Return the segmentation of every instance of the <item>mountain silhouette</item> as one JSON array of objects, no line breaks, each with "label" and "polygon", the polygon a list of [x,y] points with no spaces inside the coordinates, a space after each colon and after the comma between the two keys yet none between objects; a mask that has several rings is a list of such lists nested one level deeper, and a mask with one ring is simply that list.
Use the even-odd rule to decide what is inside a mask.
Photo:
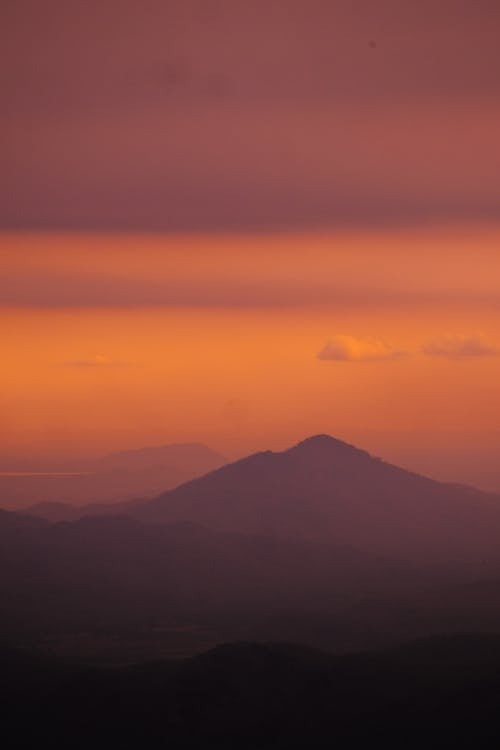
[{"label": "mountain silhouette", "polygon": [[423,747],[461,748],[498,746],[500,731],[498,719],[500,636],[462,635],[422,639],[389,649],[339,655],[291,644],[240,642],[225,644],[192,658],[95,668],[65,661],[38,650],[0,649],[1,686],[4,735],[15,737],[14,747],[37,747],[41,738],[50,738],[50,747],[58,748],[95,746],[102,747],[129,746],[224,749],[240,748],[270,750],[331,746],[346,748],[377,747],[417,750]]},{"label": "mountain silhouette", "polygon": [[[179,643],[178,626],[186,634],[206,630],[213,634],[202,643],[240,637],[284,639],[342,649],[391,642],[421,634],[500,628],[500,498],[470,488],[439,483],[391,465],[355,447],[321,434],[282,452],[265,451],[227,465],[148,501],[113,505],[114,515],[98,517],[88,505],[89,517],[56,523],[15,513],[0,512],[0,635],[57,638],[67,632],[92,633],[121,629],[148,633],[144,642],[155,645],[158,632],[165,643]],[[121,652],[139,647],[134,635],[119,638]]]},{"label": "mountain silhouette", "polygon": [[483,559],[500,559],[500,496],[487,494],[469,487],[442,483],[394,466],[355,447],[327,435],[316,435],[282,452],[265,451],[255,454],[177,487],[132,509],[134,517],[149,522],[193,521],[215,530],[329,541],[376,553],[419,562],[474,561],[480,566]]},{"label": "mountain silhouette", "polygon": [[194,473],[205,473],[225,463],[226,459],[220,454],[208,447],[200,443],[180,443],[157,446],[153,446],[116,452],[106,455],[94,462],[94,468],[101,471],[106,470],[134,471],[155,469],[169,467],[172,473],[188,475]]},{"label": "mountain silhouette", "polygon": [[14,510],[30,502],[25,511],[52,521],[73,520],[90,515],[108,515],[117,513],[116,503],[133,501],[139,498],[151,496],[208,472],[225,464],[226,460],[222,455],[202,444],[188,443],[147,447],[113,453],[94,460],[69,466],[78,472],[71,475],[25,476],[0,476],[0,503]]}]

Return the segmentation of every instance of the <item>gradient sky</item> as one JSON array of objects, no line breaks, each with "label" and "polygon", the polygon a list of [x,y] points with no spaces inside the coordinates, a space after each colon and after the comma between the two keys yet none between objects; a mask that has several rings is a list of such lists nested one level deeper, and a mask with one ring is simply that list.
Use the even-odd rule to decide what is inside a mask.
[{"label": "gradient sky", "polygon": [[0,319],[2,350],[0,406],[0,448],[5,455],[77,455],[170,441],[201,440],[232,455],[263,447],[282,447],[311,433],[326,432],[352,440],[416,468],[500,488],[496,457],[500,446],[500,60],[500,7],[496,1],[267,2],[207,1],[92,2],[5,1],[0,11],[0,162]]},{"label": "gradient sky", "polygon": [[2,185],[0,189],[0,224],[10,228],[45,227],[202,231],[310,228],[343,224],[401,223],[461,219],[499,220],[498,196],[500,109],[500,8],[496,0],[286,0],[143,0],[3,0],[0,12]]}]

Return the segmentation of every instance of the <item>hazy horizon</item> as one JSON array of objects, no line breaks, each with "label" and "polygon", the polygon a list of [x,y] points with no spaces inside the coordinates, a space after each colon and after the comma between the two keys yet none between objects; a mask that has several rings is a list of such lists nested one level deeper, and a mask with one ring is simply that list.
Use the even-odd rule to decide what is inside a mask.
[{"label": "hazy horizon", "polygon": [[66,440],[29,439],[17,445],[7,444],[3,450],[0,466],[0,476],[15,473],[20,466],[19,474],[82,473],[72,470],[82,464],[113,453],[166,445],[201,443],[219,452],[232,461],[261,450],[282,450],[310,435],[325,432],[368,451],[392,463],[442,481],[467,483],[489,491],[500,492],[500,468],[498,464],[500,449],[500,429],[482,430],[439,429],[433,430],[379,430],[349,429],[336,431],[321,422],[318,429],[312,429],[310,433],[290,431],[289,436],[262,438],[242,434],[237,436],[184,434],[178,441],[171,433],[163,439],[159,428],[145,443],[142,436],[113,437],[99,449],[92,448],[93,438],[90,434],[87,444],[80,445],[81,435]]},{"label": "hazy horizon", "polygon": [[0,377],[0,455],[38,457],[99,455],[122,448],[197,440],[235,457],[266,446],[281,448],[312,433],[326,432],[364,445],[390,459],[450,479],[499,486],[494,460],[500,426],[500,207],[498,196],[500,109],[499,9],[488,0],[357,3],[293,0],[268,4],[218,0],[208,5],[197,0],[76,2],[55,1],[42,11],[35,0],[2,4],[0,29],[3,78],[0,146],[4,179],[0,188],[0,311],[2,346]]},{"label": "hazy horizon", "polygon": [[325,432],[364,446],[392,461],[454,481],[466,481],[490,488],[498,487],[496,456],[500,426],[500,320],[498,315],[499,229],[471,226],[297,234],[206,236],[0,234],[0,253],[4,271],[0,287],[4,359],[0,379],[0,448],[5,457],[47,460],[100,454],[147,445],[199,441],[233,458],[263,448],[280,448],[311,434]]}]

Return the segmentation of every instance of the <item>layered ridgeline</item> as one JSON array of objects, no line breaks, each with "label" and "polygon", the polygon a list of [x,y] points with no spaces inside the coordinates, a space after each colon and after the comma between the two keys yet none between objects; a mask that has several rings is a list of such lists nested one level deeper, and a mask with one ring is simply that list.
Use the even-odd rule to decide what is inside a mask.
[{"label": "layered ridgeline", "polygon": [[[214,531],[319,541],[357,548],[366,553],[396,557],[421,563],[456,562],[478,563],[500,560],[500,496],[482,492],[470,487],[438,482],[394,466],[355,447],[326,435],[319,435],[307,439],[283,452],[263,451],[222,467],[153,498],[137,502],[100,506],[92,504],[73,509],[63,505],[32,507],[29,512],[51,520],[70,520],[91,515],[126,515],[148,523],[192,522]],[[116,465],[122,473],[129,454],[123,454],[123,462]]]},{"label": "layered ridgeline", "polygon": [[421,562],[500,560],[500,496],[492,495],[468,487],[437,482],[391,465],[356,448],[326,435],[317,435],[283,452],[265,451],[226,466],[165,493],[133,510],[135,517],[148,522],[192,521],[220,531],[233,531],[347,544],[364,551]]},{"label": "layered ridgeline", "polygon": [[56,633],[123,633],[111,639],[123,649],[129,638],[122,632],[135,633],[141,645],[156,655],[159,637],[168,652],[179,648],[179,637],[188,651],[239,637],[285,639],[337,648],[355,648],[435,632],[500,630],[500,498],[465,487],[442,484],[395,467],[328,436],[316,436],[284,452],[263,452],[223,467],[150,500],[113,506],[110,517],[90,515],[75,521],[52,522],[24,514],[0,512],[0,619],[3,634],[52,637]]}]

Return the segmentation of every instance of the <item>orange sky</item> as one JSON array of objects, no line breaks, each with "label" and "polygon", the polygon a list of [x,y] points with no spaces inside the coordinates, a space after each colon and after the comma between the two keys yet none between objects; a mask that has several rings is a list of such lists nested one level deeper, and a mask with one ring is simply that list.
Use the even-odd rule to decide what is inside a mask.
[{"label": "orange sky", "polygon": [[498,198],[500,110],[499,3],[420,0],[242,2],[219,0],[213,3],[149,0],[55,0],[46,7],[34,0],[0,6],[0,158],[3,178],[0,182],[0,457],[79,455],[177,440],[202,440],[232,456],[263,447],[282,447],[313,432],[326,431],[417,469],[500,487],[500,377],[500,204]]},{"label": "orange sky", "polygon": [[422,434],[453,432],[483,434],[500,430],[500,228],[490,226],[407,231],[239,236],[82,235],[5,234],[0,237],[0,314],[3,361],[0,376],[0,446],[5,455],[87,454],[146,444],[201,440],[232,455],[259,448],[284,446],[311,433],[326,432],[377,447],[376,433],[410,433],[415,456],[422,447]]}]

